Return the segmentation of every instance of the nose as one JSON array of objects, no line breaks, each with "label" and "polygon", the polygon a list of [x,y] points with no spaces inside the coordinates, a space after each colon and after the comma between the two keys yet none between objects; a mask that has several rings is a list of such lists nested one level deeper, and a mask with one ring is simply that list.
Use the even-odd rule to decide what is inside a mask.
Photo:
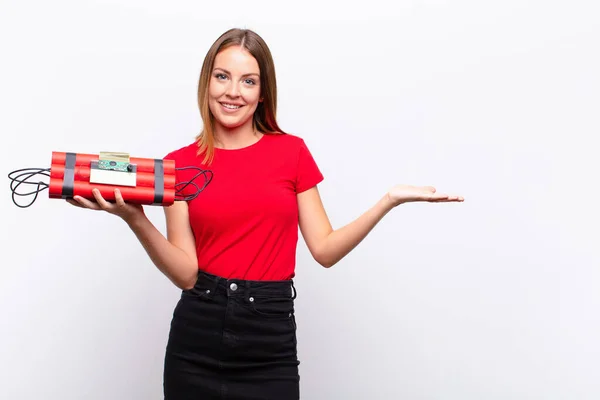
[{"label": "nose", "polygon": [[227,89],[226,94],[231,97],[238,97],[240,93],[238,85],[232,80],[228,86]]}]

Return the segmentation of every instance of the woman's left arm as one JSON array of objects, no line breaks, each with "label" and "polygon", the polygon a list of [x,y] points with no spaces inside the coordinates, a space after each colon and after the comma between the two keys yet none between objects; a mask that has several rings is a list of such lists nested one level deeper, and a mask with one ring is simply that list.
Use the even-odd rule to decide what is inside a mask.
[{"label": "woman's left arm", "polygon": [[324,267],[328,268],[334,265],[347,255],[365,238],[387,213],[397,206],[404,203],[421,201],[430,202],[464,202],[464,197],[437,193],[436,189],[430,186],[396,185],[374,205],[352,222],[336,230],[333,229],[325,210],[318,190],[316,186],[297,195],[299,211],[299,227],[309,250],[316,261]]}]

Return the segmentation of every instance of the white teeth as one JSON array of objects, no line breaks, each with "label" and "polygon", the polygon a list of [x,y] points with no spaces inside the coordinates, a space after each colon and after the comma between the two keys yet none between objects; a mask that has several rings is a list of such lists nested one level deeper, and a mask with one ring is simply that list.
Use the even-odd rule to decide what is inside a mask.
[{"label": "white teeth", "polygon": [[237,109],[241,107],[242,106],[238,106],[229,104],[222,103],[223,106],[230,109]]}]

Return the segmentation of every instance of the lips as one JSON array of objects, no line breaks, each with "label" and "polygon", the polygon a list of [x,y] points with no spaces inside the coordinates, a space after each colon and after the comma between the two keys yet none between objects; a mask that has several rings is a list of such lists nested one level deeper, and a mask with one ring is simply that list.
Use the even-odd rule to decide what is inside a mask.
[{"label": "lips", "polygon": [[243,105],[243,104],[228,103],[220,102],[221,106],[226,109],[234,111],[239,109],[244,106]]}]

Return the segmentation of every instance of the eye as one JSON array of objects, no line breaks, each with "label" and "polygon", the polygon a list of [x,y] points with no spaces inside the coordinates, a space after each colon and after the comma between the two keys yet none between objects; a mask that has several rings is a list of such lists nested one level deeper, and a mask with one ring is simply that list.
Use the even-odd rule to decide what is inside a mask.
[{"label": "eye", "polygon": [[215,76],[218,79],[226,79],[226,76],[224,74],[220,73],[216,73]]},{"label": "eye", "polygon": [[256,84],[254,80],[249,78],[250,79],[246,79],[245,82],[245,83],[250,85],[254,85]]}]

